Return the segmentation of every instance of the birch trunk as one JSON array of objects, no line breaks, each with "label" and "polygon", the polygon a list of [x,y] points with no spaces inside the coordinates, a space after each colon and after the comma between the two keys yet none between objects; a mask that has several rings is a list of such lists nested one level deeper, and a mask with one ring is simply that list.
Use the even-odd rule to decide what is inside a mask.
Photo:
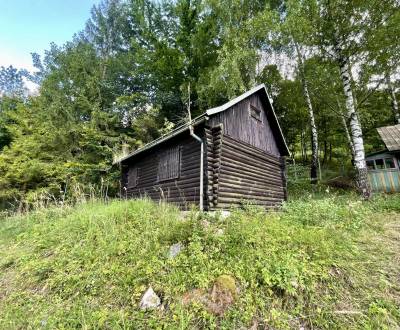
[{"label": "birch trunk", "polygon": [[346,115],[343,113],[342,108],[338,99],[338,98],[336,99],[339,112],[341,113],[341,117],[343,126],[345,133],[349,146],[349,148],[351,152],[352,160],[352,165],[354,162],[354,147],[352,139],[349,131],[348,126],[346,119]]},{"label": "birch trunk", "polygon": [[354,165],[356,172],[356,183],[357,187],[365,199],[370,198],[371,192],[368,180],[368,176],[366,164],[362,130],[359,118],[355,108],[353,93],[351,85],[350,67],[348,58],[342,55],[341,50],[336,49],[338,61],[340,68],[340,76],[342,81],[344,93],[346,101],[345,105],[346,105],[347,116],[349,119],[351,142],[352,140],[354,155]]},{"label": "birch trunk", "polygon": [[354,148],[353,141],[352,141],[348,127],[345,116],[343,114],[342,117],[342,121],[345,132],[348,141],[350,152],[351,150],[352,160],[352,164],[354,161]]},{"label": "birch trunk", "polygon": [[392,109],[396,124],[400,124],[400,118],[398,102],[397,101],[395,91],[391,82],[389,73],[386,76],[387,88],[391,99],[391,103]]},{"label": "birch trunk", "polygon": [[300,51],[299,47],[297,43],[294,44],[296,49],[299,65],[299,70],[303,92],[306,104],[308,110],[310,123],[311,133],[311,141],[312,155],[311,160],[310,175],[311,183],[316,184],[318,181],[318,175],[317,177],[318,169],[318,134],[315,122],[315,118],[308,87],[308,83],[305,76],[304,65],[303,57]]}]

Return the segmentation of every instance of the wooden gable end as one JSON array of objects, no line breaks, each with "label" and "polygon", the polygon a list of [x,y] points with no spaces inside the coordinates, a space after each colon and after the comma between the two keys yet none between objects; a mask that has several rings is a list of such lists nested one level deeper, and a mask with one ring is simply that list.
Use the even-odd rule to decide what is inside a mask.
[{"label": "wooden gable end", "polygon": [[263,100],[259,93],[254,93],[225,111],[217,113],[210,118],[210,127],[216,126],[222,123],[225,134],[231,137],[249,144],[270,154],[277,156],[281,156],[277,141],[277,128],[273,126],[274,121],[271,120],[272,111],[268,104]]}]

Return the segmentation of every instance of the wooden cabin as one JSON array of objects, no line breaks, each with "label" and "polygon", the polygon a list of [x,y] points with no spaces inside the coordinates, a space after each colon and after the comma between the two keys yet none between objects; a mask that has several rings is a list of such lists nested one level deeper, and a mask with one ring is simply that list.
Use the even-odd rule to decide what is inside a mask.
[{"label": "wooden cabin", "polygon": [[383,141],[386,147],[384,150],[369,154],[366,158],[368,170],[368,175],[370,184],[373,191],[390,192],[400,192],[400,124],[397,125],[382,127],[377,129],[379,134]]},{"label": "wooden cabin", "polygon": [[279,206],[287,197],[285,166],[285,157],[290,154],[270,100],[264,85],[260,85],[225,104],[207,111],[189,124],[184,125],[131,153],[120,160],[122,195],[131,198],[147,196],[157,201],[162,200],[178,205],[183,210],[194,204],[205,210],[227,209],[240,206],[244,203],[253,203],[267,208]]}]

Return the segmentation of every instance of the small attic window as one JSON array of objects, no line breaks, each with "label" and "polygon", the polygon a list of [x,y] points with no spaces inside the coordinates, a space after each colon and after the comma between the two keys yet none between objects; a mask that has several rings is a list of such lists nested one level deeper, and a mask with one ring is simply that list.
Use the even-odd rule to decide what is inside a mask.
[{"label": "small attic window", "polygon": [[255,106],[251,104],[250,107],[250,114],[252,118],[256,119],[256,120],[261,122],[262,120],[261,114],[261,110]]}]

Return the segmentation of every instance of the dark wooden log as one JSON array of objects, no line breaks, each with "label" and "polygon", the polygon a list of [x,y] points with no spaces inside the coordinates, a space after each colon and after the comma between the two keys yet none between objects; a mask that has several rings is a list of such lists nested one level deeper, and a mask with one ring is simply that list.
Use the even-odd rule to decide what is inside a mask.
[{"label": "dark wooden log", "polygon": [[282,199],[277,198],[275,199],[265,200],[246,198],[234,198],[230,197],[220,196],[219,199],[219,203],[236,204],[240,205],[244,203],[242,202],[245,201],[254,202],[255,204],[262,205],[271,205],[282,202]]},{"label": "dark wooden log", "polygon": [[226,165],[232,167],[246,170],[250,173],[261,174],[264,176],[268,177],[275,178],[280,181],[281,179],[281,171],[277,168],[266,169],[257,167],[258,166],[254,166],[235,160],[231,159],[227,156],[221,156],[221,164],[222,166]]},{"label": "dark wooden log", "polygon": [[220,171],[224,171],[230,175],[234,174],[235,175],[239,174],[239,175],[249,179],[255,180],[268,183],[269,182],[273,184],[277,184],[281,183],[281,182],[280,178],[275,176],[263,173],[256,173],[258,172],[252,170],[248,170],[245,168],[241,166],[235,165],[227,162],[223,162]]},{"label": "dark wooden log", "polygon": [[278,196],[283,197],[284,193],[283,188],[279,190],[280,189],[272,189],[270,188],[266,189],[262,189],[250,187],[242,187],[234,185],[229,185],[225,183],[219,187],[219,191],[222,193],[223,192],[229,192],[247,195],[251,195],[270,196]]},{"label": "dark wooden log", "polygon": [[230,159],[242,162],[242,163],[247,164],[261,168],[269,170],[270,169],[279,169],[279,168],[275,162],[270,161],[262,160],[256,157],[252,157],[252,156],[244,152],[243,152],[238,148],[231,147],[227,145],[224,145],[223,151],[223,155],[229,155]]},{"label": "dark wooden log", "polygon": [[280,165],[279,158],[275,156],[264,153],[256,148],[249,145],[245,144],[226,135],[224,135],[224,144],[243,151],[253,156],[262,160],[269,161],[273,163],[275,163],[275,165]]},{"label": "dark wooden log", "polygon": [[255,181],[254,179],[248,179],[232,174],[231,176],[227,174],[226,174],[221,177],[219,182],[223,183],[232,184],[240,186],[248,186],[255,187],[261,189],[265,189],[266,186],[277,187],[281,188],[284,187],[280,184],[270,184],[259,181]]}]

